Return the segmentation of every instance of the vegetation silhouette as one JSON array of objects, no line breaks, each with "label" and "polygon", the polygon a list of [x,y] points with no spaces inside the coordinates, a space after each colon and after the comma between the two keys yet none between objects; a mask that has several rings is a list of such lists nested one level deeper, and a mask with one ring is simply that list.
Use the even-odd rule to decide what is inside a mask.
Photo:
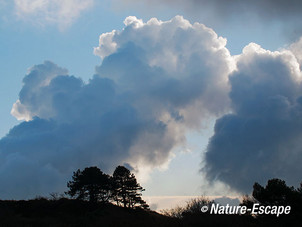
[{"label": "vegetation silhouette", "polygon": [[205,197],[193,199],[187,202],[186,206],[177,206],[171,209],[162,210],[161,213],[167,216],[179,219],[183,226],[236,226],[240,227],[245,226],[301,226],[302,218],[302,182],[299,188],[290,187],[286,185],[285,181],[275,178],[268,181],[265,187],[256,182],[253,187],[253,191],[251,196],[246,195],[244,196],[240,205],[251,209],[255,203],[265,206],[290,206],[291,210],[289,214],[282,214],[278,217],[273,214],[267,215],[269,214],[256,215],[249,212],[245,214],[210,214],[209,212],[201,213],[201,207],[206,206],[209,208],[216,202]]},{"label": "vegetation silhouette", "polygon": [[261,184],[255,183],[253,187],[253,192],[252,194],[254,198],[255,199],[260,203],[264,205],[282,205],[284,206],[289,205],[295,208],[297,204],[301,204],[301,194],[301,188],[299,188],[295,189],[294,187],[290,187],[286,185],[285,181],[276,178],[268,181],[266,186],[265,188],[260,185]]},{"label": "vegetation silhouette", "polygon": [[73,173],[72,180],[67,183],[69,191],[65,193],[73,197],[77,197],[75,198],[85,200],[87,199],[91,202],[95,202],[100,201],[104,202],[108,201],[110,197],[111,181],[110,176],[104,173],[97,167],[89,167],[80,172],[80,169]]},{"label": "vegetation silhouette", "polygon": [[177,206],[174,208],[170,209],[166,209],[159,211],[163,214],[170,217],[180,218],[180,219],[196,214],[200,215],[201,214],[201,208],[205,206],[207,206],[209,209],[214,202],[215,204],[214,200],[210,200],[206,197],[202,196],[203,197],[194,198],[188,201],[187,200],[186,206]]},{"label": "vegetation silhouette", "polygon": [[133,208],[137,206],[137,205],[142,208],[146,209],[150,208],[149,207],[146,203],[141,197],[142,196],[141,192],[145,190],[140,185],[137,181],[133,173],[130,172],[126,167],[122,166],[117,166],[113,174],[112,181],[112,197],[113,199],[116,203],[118,206],[121,202],[122,203],[124,207]]},{"label": "vegetation silhouette", "polygon": [[87,200],[92,203],[101,202],[110,202],[114,203],[119,206],[123,204],[123,207],[134,208],[138,208],[149,209],[148,205],[141,197],[144,190],[137,181],[135,176],[130,170],[123,166],[118,166],[115,170],[112,177],[102,172],[99,168],[94,166],[95,167],[87,167],[82,171],[79,169],[73,173],[72,180],[67,183],[67,187],[70,189],[65,193],[73,198],[81,200]]},{"label": "vegetation silhouette", "polygon": [[294,187],[287,186],[285,181],[277,178],[272,179],[268,180],[267,185],[264,187],[256,182],[253,187],[252,196],[245,196],[241,204],[246,206],[250,208],[257,203],[264,206],[290,206],[291,208],[290,213],[286,215],[281,215],[278,217],[272,214],[259,214],[254,216],[263,226],[267,225],[282,226],[300,226],[302,221],[301,212],[302,214],[302,182],[299,187],[295,189]]},{"label": "vegetation silhouette", "polygon": [[257,215],[249,213],[243,214],[210,214],[210,212],[201,212],[202,207],[208,207],[208,211],[216,202],[205,197],[194,198],[187,202],[186,206],[178,206],[172,209],[163,210],[159,213],[150,210],[148,205],[142,198],[143,187],[137,181],[134,174],[130,170],[123,166],[117,166],[112,176],[104,173],[97,167],[88,167],[83,170],[79,169],[73,173],[72,180],[67,183],[68,190],[65,194],[51,193],[49,198],[38,197],[32,200],[6,201],[0,201],[0,226],[112,226],[127,226],[131,227],[142,226],[147,227],[151,226],[164,227],[225,226],[240,227],[244,226],[248,227],[267,226],[301,226],[302,219],[301,215],[302,211],[302,182],[299,188],[290,187],[286,185],[285,181],[275,178],[268,181],[265,187],[256,182],[253,187],[253,193],[249,196],[244,196],[240,205],[244,205],[250,208],[256,203],[266,206],[291,206],[291,212],[287,215]]},{"label": "vegetation silhouette", "polygon": [[212,204],[216,204],[214,200],[211,200],[204,196],[192,199],[188,201],[186,205],[182,207],[178,206],[175,208],[162,210],[161,213],[167,216],[172,218],[176,218],[180,220],[181,226],[188,226],[192,227],[197,226],[225,226],[240,227],[245,226],[247,227],[252,226],[256,226],[255,220],[251,216],[233,215],[225,215],[211,214],[208,212],[201,212],[201,207],[207,206],[209,211]]}]

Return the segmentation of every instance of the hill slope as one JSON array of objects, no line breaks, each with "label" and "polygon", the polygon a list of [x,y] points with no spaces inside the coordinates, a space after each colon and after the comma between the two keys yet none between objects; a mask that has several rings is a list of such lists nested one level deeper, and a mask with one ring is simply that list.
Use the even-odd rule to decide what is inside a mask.
[{"label": "hill slope", "polygon": [[33,200],[23,201],[0,201],[0,226],[75,226],[73,227],[80,226],[122,226],[129,227],[141,226],[148,227],[155,226],[159,227],[180,226],[179,220],[161,215],[153,211],[147,211],[139,209],[136,210],[119,207],[111,204],[90,204],[90,202],[65,199],[56,200],[38,199]]}]

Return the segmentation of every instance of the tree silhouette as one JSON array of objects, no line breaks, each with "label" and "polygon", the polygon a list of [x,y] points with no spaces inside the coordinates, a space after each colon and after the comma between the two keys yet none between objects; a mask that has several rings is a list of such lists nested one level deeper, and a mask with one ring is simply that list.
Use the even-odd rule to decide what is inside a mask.
[{"label": "tree silhouette", "polygon": [[285,181],[276,178],[274,179],[268,180],[267,185],[264,187],[260,185],[260,184],[256,182],[253,187],[253,194],[252,192],[253,200],[251,199],[248,201],[253,203],[257,202],[262,205],[269,206],[267,205],[274,206],[272,205],[281,206],[290,206],[291,210],[290,215],[294,216],[295,218],[301,214],[302,210],[302,182],[299,188],[295,189],[294,187],[290,187],[286,185]]},{"label": "tree silhouette", "polygon": [[265,205],[287,205],[293,201],[298,195],[298,191],[293,188],[295,187],[290,187],[286,185],[285,181],[278,179],[274,179],[268,180],[267,184],[265,188],[260,185],[260,184],[256,183],[254,184],[253,189],[253,196],[256,200]]},{"label": "tree silhouette", "polygon": [[302,196],[302,181],[300,184],[300,186],[301,187],[297,188],[297,190]]},{"label": "tree silhouette", "polygon": [[113,174],[113,198],[117,205],[121,204],[125,207],[133,208],[137,206],[145,209],[149,208],[145,201],[141,198],[141,192],[145,190],[140,185],[137,181],[133,173],[130,172],[126,167],[122,166],[117,166]]},{"label": "tree silhouette", "polygon": [[110,197],[110,190],[111,184],[109,175],[103,173],[99,168],[95,167],[89,167],[80,172],[80,169],[73,173],[72,180],[67,183],[69,191],[65,193],[71,196],[71,197],[75,197],[82,200],[88,200],[91,202],[95,202],[99,201],[106,202]]}]

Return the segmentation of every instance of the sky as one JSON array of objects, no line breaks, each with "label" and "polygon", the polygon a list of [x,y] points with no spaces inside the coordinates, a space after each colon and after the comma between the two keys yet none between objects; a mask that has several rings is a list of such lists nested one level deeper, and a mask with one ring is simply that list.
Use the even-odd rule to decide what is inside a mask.
[{"label": "sky", "polygon": [[290,185],[297,186],[300,182],[301,163],[302,109],[301,65],[302,60],[301,17],[302,2],[298,1],[269,0],[255,1],[190,0],[185,1],[89,0],[0,0],[0,93],[0,116],[1,120],[0,137],[0,197],[6,199],[26,199],[66,190],[66,183],[71,177],[73,171],[95,165],[110,174],[117,165],[125,165],[134,172],[146,191],[144,196],[165,197],[186,197],[202,195],[213,196],[238,196],[250,193],[254,182],[264,183],[271,178],[282,178]]}]

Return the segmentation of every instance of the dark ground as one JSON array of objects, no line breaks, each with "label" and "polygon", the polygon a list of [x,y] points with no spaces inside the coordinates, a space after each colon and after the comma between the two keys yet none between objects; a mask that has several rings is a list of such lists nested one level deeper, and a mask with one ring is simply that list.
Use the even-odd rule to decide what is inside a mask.
[{"label": "dark ground", "polygon": [[302,226],[300,219],[295,216],[288,216],[256,218],[244,215],[212,215],[200,213],[195,213],[187,214],[181,219],[173,218],[162,215],[153,211],[149,211],[138,209],[131,209],[119,207],[111,204],[94,204],[84,201],[65,199],[53,200],[39,199],[24,201],[0,201],[0,226],[8,227],[11,226],[62,226],[67,227],[71,226],[88,227],[92,226],[113,227],[117,226],[126,227],[136,227],[140,226],[145,227],[171,227],[218,226],[246,227],[251,226],[284,226],[288,227],[295,226]]}]

